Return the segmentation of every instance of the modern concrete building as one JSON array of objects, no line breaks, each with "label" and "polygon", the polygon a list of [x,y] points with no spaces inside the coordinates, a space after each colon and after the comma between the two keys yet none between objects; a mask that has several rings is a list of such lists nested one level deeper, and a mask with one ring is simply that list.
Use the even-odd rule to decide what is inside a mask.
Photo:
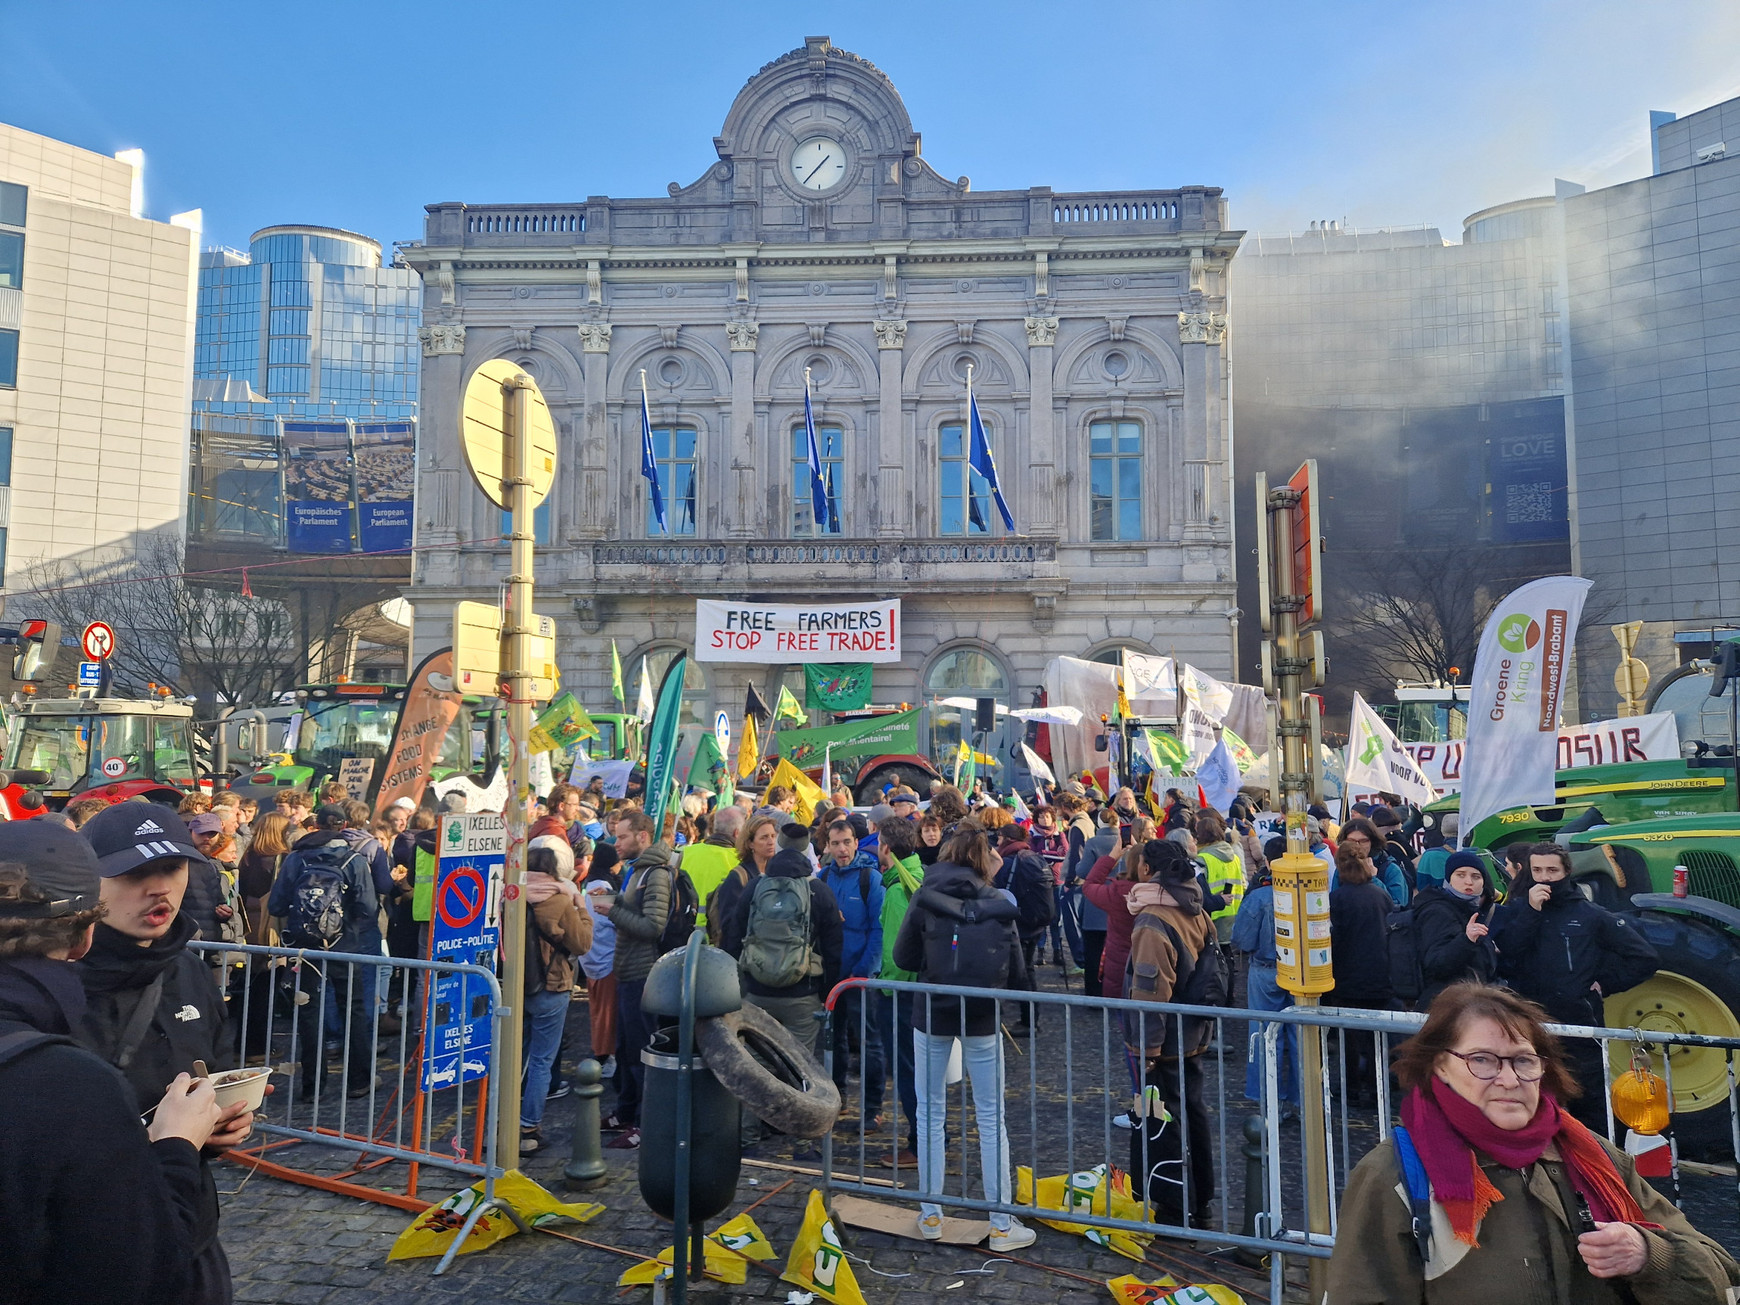
[{"label": "modern concrete building", "polygon": [[[1681,660],[1674,638],[1740,626],[1740,559],[1730,541],[1740,487],[1740,98],[1679,118],[1652,114],[1655,174],[1569,199],[1565,203],[1574,478],[1573,549],[1576,568],[1617,604],[1611,620],[1642,620],[1646,626],[1638,652],[1658,679]],[[1585,711],[1610,716],[1617,645],[1604,629],[1581,642]]]},{"label": "modern concrete building", "polygon": [[192,381],[199,211],[174,215],[166,224],[143,216],[143,154],[132,150],[111,158],[0,123],[0,591],[16,590],[30,567],[125,556],[151,535],[181,533],[187,494],[186,431]]},{"label": "modern concrete building", "polygon": [[[1557,202],[1547,196],[1505,204],[1470,215],[1456,244],[1431,227],[1352,230],[1327,220],[1293,236],[1247,236],[1232,267],[1232,394],[1236,418],[1240,499],[1247,500],[1256,470],[1284,479],[1308,456],[1318,459],[1324,486],[1329,659],[1342,668],[1329,689],[1331,715],[1344,711],[1355,687],[1372,697],[1385,683],[1362,659],[1348,656],[1347,615],[1361,606],[1361,591],[1402,554],[1460,549],[1486,585],[1500,591],[1540,575],[1563,572],[1569,563],[1563,403],[1564,359]],[[1241,678],[1253,682],[1259,673],[1257,623],[1241,626]],[[1254,510],[1238,503],[1241,556],[1254,549]],[[1254,612],[1257,580],[1248,567],[1241,575],[1241,607]]]},{"label": "modern concrete building", "polygon": [[[1122,645],[1179,656],[1218,676],[1232,671],[1234,584],[1230,434],[1224,371],[1227,267],[1238,244],[1221,191],[1207,185],[1117,193],[983,192],[932,167],[893,83],[871,63],[818,37],[768,63],[741,89],[714,141],[718,161],[660,198],[430,205],[424,240],[403,253],[425,279],[413,654],[447,644],[455,599],[496,600],[507,563],[499,513],[472,483],[459,445],[458,410],[465,382],[486,359],[509,358],[538,380],[557,420],[560,462],[537,561],[538,606],[557,620],[563,681],[594,707],[607,702],[613,636],[632,677],[643,654],[655,667],[692,643],[697,596],[797,601],[900,596],[906,604],[902,663],[876,669],[874,699],[897,702],[982,692],[1025,705],[1051,656],[1105,654]],[[805,372],[809,373],[838,522],[818,533],[800,488]],[[969,366],[1016,525],[1006,532],[966,457],[962,429]],[[795,667],[698,665],[690,685],[697,722],[714,706],[739,711],[748,680],[772,688]],[[671,531],[652,525],[639,462],[643,374]],[[932,743],[954,738],[953,713],[937,712]]]}]

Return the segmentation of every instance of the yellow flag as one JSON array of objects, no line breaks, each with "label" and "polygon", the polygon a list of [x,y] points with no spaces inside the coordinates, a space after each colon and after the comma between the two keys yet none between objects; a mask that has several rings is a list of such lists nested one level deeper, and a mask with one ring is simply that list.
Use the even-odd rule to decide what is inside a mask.
[{"label": "yellow flag", "polygon": [[804,1220],[781,1279],[841,1305],[867,1305],[832,1224],[828,1217],[819,1191],[812,1189],[806,1207]]},{"label": "yellow flag", "polygon": [[753,774],[760,760],[760,752],[754,716],[745,715],[736,766],[738,778],[747,779]]},{"label": "yellow flag", "polygon": [[[481,1181],[421,1213],[396,1240],[387,1257],[389,1261],[443,1255],[473,1208],[483,1200]],[[510,1171],[495,1182],[497,1198],[515,1209],[528,1223],[543,1221],[551,1217],[566,1217],[581,1223],[588,1222],[606,1209],[599,1203],[564,1203],[518,1171]],[[497,1212],[480,1218],[460,1250],[461,1255],[483,1250],[517,1231],[511,1220]]]},{"label": "yellow flag", "polygon": [[1134,1221],[1143,1219],[1141,1204],[1131,1193],[1128,1175],[1116,1170],[1110,1178],[1104,1164],[1090,1170],[1038,1179],[1036,1200],[1033,1172],[1024,1165],[1017,1170],[1016,1204],[1035,1205],[1040,1221],[1059,1231],[1078,1234],[1094,1243],[1140,1263],[1145,1260],[1144,1249],[1153,1235],[1098,1228],[1061,1217],[1077,1211]]},{"label": "yellow flag", "polygon": [[[748,1264],[746,1259],[716,1244],[710,1237],[704,1243],[704,1276],[732,1284],[746,1283]],[[647,1285],[658,1279],[672,1276],[672,1249],[668,1247],[660,1252],[656,1260],[643,1261],[625,1270],[618,1280],[617,1286]]]},{"label": "yellow flag", "polygon": [[1122,671],[1117,672],[1117,693],[1116,708],[1119,718],[1129,718],[1134,715],[1127,695]]},{"label": "yellow flag", "polygon": [[1170,1277],[1164,1277],[1154,1282],[1147,1282],[1133,1274],[1107,1281],[1107,1286],[1118,1305],[1244,1305],[1244,1298],[1231,1288],[1221,1285],[1180,1285]]},{"label": "yellow flag", "polygon": [[776,1259],[776,1251],[764,1233],[749,1214],[743,1213],[724,1223],[712,1234],[710,1239],[748,1259],[763,1262]]},{"label": "yellow flag", "polygon": [[822,789],[787,759],[782,758],[770,778],[769,786],[780,785],[791,788],[797,797],[797,804],[792,814],[794,819],[807,825],[812,821],[817,803],[826,799]]}]

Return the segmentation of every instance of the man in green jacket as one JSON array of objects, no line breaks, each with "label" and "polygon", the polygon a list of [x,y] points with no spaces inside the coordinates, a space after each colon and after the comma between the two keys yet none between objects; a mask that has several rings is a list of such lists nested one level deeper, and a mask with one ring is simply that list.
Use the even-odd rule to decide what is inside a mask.
[{"label": "man in green jacket", "polygon": [[[910,820],[894,818],[878,824],[878,850],[884,889],[882,912],[882,956],[879,977],[895,981],[915,981],[918,975],[895,966],[891,952],[911,901],[922,882],[924,871],[917,854],[917,824]],[[884,1160],[884,1167],[917,1167],[916,1130],[917,1109],[910,993],[881,989],[877,995],[883,1006],[877,1012],[883,1043],[884,1063],[907,1121],[907,1143],[897,1156],[891,1152]]]}]

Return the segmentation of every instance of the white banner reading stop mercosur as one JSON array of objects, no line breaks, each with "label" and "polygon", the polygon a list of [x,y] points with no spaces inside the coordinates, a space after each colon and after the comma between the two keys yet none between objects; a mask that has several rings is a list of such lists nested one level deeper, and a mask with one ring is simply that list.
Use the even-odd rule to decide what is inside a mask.
[{"label": "white banner reading stop mercosur", "polygon": [[1480,821],[1500,810],[1525,804],[1551,805],[1558,754],[1560,700],[1575,633],[1591,581],[1559,575],[1534,581],[1507,595],[1494,610],[1481,635],[1471,684],[1460,820],[1461,839],[1466,843]]},{"label": "white banner reading stop mercosur", "polygon": [[765,664],[823,662],[893,663],[900,661],[900,599],[861,604],[783,605],[744,603],[697,599],[695,658],[701,662],[736,662]]}]

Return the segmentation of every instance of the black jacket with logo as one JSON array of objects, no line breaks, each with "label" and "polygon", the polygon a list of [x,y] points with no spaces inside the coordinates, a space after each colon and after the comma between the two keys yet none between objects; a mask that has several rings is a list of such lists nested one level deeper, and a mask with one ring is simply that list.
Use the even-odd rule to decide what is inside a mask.
[{"label": "black jacket with logo", "polygon": [[[184,911],[177,915],[166,935],[146,948],[104,923],[96,925],[91,951],[74,966],[85,988],[87,1007],[77,1034],[84,1044],[123,1074],[134,1094],[138,1114],[155,1106],[178,1073],[192,1073],[194,1060],[204,1061],[211,1072],[224,1067],[224,1007],[209,965],[187,946],[197,929]],[[185,1299],[198,1305],[217,1305],[231,1301],[231,1274],[218,1237],[219,1205],[215,1179],[204,1155],[198,1164],[201,1187],[200,1220],[195,1232],[194,1285]],[[129,1024],[160,978],[154,1011],[123,1066],[124,1043]]]},{"label": "black jacket with logo", "polygon": [[[1499,954],[1499,972],[1518,992],[1541,1005],[1553,1020],[1571,1024],[1604,1026],[1603,997],[1634,987],[1656,973],[1660,957],[1631,921],[1588,900],[1574,883],[1565,879],[1552,883],[1552,895],[1538,912],[1527,900],[1535,882],[1525,870],[1517,876],[1506,904],[1496,914],[1492,935]],[[1599,982],[1602,996],[1591,990]]]}]

